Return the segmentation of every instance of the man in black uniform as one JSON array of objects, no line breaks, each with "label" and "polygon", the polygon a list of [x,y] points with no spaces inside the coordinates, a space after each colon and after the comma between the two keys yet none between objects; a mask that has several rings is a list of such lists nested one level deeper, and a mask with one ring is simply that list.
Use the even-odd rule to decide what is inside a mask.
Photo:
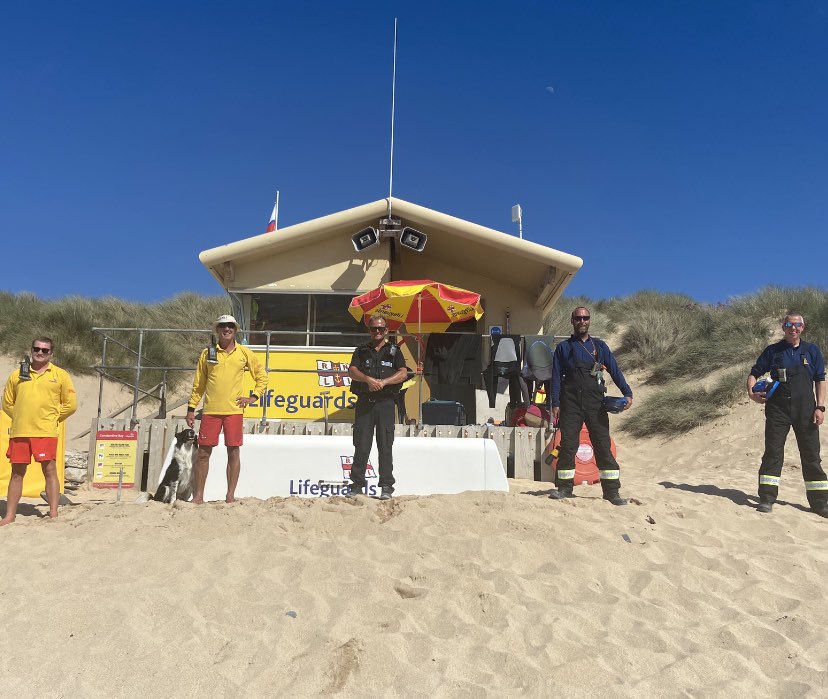
[{"label": "man in black uniform", "polygon": [[[748,396],[756,402],[765,405],[765,449],[760,468],[758,493],[761,500],[756,510],[766,513],[770,512],[777,497],[784,457],[784,444],[792,426],[799,450],[807,498],[813,511],[823,517],[828,517],[828,481],[821,466],[819,434],[819,427],[824,421],[826,384],[824,359],[820,350],[815,344],[800,340],[806,325],[800,313],[788,313],[783,320],[784,339],[769,346],[764,350],[751,370],[747,383]],[[752,392],[759,377],[769,372],[772,380],[780,383],[768,400],[765,392]]]},{"label": "man in black uniform", "polygon": [[399,348],[388,340],[386,322],[382,317],[372,316],[369,323],[370,340],[354,350],[349,369],[353,392],[358,395],[353,433],[355,451],[350,475],[352,483],[348,496],[362,495],[366,486],[365,471],[376,428],[376,435],[379,463],[379,485],[381,489],[381,500],[391,499],[394,489],[392,446],[394,441],[395,421],[395,400],[401,384],[407,379],[408,372]]},{"label": "man in black uniform", "polygon": [[560,418],[558,424],[561,434],[556,474],[557,489],[549,495],[553,500],[573,497],[575,470],[575,460],[582,424],[586,423],[599,471],[604,498],[615,505],[626,505],[628,501],[620,497],[620,468],[611,452],[608,414],[602,403],[606,388],[604,381],[604,370],[608,371],[614,382],[626,398],[625,410],[632,406],[632,392],[606,343],[589,335],[590,315],[588,308],[580,307],[572,311],[571,318],[574,334],[556,346],[553,361],[550,402],[554,419]]}]

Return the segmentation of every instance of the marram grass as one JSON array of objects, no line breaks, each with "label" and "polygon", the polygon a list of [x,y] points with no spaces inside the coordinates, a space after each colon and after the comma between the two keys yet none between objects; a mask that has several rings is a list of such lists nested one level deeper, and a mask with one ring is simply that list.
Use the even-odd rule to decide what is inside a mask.
[{"label": "marram grass", "polygon": [[[93,373],[92,366],[101,362],[102,335],[91,330],[96,327],[207,329],[220,314],[231,312],[227,296],[204,296],[192,293],[183,293],[162,302],[151,304],[135,303],[112,297],[91,299],[75,296],[46,301],[28,293],[14,294],[0,291],[0,352],[15,357],[26,357],[33,338],[42,334],[55,340],[55,363],[74,373]],[[206,334],[146,333],[141,357],[162,366],[195,366],[199,352],[209,340]],[[128,366],[135,365],[138,334],[121,332],[111,334],[132,351],[119,347],[113,342],[107,346],[107,364]],[[159,382],[162,377],[159,371],[143,370],[141,385],[146,388]],[[182,372],[169,374],[169,384],[173,388],[186,377]],[[111,372],[128,381],[135,375],[129,371]]]}]

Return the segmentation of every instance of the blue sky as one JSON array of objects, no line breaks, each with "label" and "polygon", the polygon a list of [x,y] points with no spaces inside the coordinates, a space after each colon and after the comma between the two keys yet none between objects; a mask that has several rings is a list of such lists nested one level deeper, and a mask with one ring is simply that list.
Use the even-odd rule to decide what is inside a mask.
[{"label": "blue sky", "polygon": [[708,302],[751,292],[769,283],[825,285],[825,246],[828,217],[828,2],[359,2],[165,2],[6,3],[0,35],[0,231],[7,253],[2,288],[53,297],[74,294],[152,301],[188,290],[220,294],[220,288],[197,260],[198,251],[264,232],[276,189],[281,190],[281,227],[387,196],[392,20],[400,17],[394,195],[499,230],[517,233],[509,215],[512,204],[523,205],[525,237],[586,259],[568,291],[605,299],[647,288],[686,293]]}]

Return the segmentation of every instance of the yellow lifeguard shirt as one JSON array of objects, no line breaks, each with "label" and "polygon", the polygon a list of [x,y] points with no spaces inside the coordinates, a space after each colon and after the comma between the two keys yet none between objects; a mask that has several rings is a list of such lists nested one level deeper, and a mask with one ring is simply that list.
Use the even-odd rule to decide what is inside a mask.
[{"label": "yellow lifeguard shirt", "polygon": [[58,437],[58,425],[75,412],[77,407],[77,396],[70,377],[66,371],[50,363],[41,374],[31,369],[31,381],[21,381],[19,368],[12,373],[5,387],[2,403],[3,410],[11,419],[10,437]]},{"label": "yellow lifeguard shirt", "polygon": [[217,345],[217,364],[212,364],[207,361],[208,349],[202,351],[197,365],[191,397],[187,407],[195,410],[204,395],[204,413],[216,415],[242,414],[244,409],[236,404],[236,400],[244,395],[243,388],[244,371],[250,371],[255,381],[254,392],[260,397],[267,386],[267,374],[254,353],[245,346],[235,343],[234,349],[229,353]]}]

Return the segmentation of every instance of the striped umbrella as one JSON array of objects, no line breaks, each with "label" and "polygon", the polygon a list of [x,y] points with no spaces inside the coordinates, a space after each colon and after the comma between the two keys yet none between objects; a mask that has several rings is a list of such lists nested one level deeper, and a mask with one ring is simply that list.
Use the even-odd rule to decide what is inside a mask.
[{"label": "striped umbrella", "polygon": [[348,310],[355,319],[366,323],[371,315],[380,315],[385,318],[388,327],[394,330],[405,324],[408,331],[417,334],[424,333],[445,332],[452,323],[482,318],[483,313],[479,294],[450,285],[428,280],[388,282],[373,290],[353,298]]}]

